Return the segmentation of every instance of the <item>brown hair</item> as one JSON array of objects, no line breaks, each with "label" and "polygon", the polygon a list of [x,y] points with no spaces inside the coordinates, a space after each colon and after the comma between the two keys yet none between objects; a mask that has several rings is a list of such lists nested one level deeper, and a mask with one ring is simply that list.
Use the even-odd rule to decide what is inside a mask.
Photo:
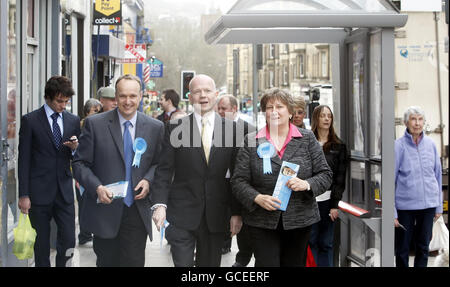
[{"label": "brown hair", "polygon": [[306,110],[306,103],[303,97],[304,96],[298,96],[300,97],[295,97],[293,98],[294,102],[294,109],[303,109],[304,113]]},{"label": "brown hair", "polygon": [[265,112],[267,104],[275,100],[278,100],[287,106],[287,108],[290,114],[294,114],[294,101],[291,95],[288,91],[277,88],[272,88],[265,91],[260,101],[260,106],[262,111]]},{"label": "brown hair", "polygon": [[319,140],[318,129],[318,124],[320,116],[321,113],[324,108],[328,108],[330,112],[332,117],[330,126],[329,131],[327,142],[324,144],[323,149],[327,153],[330,149],[332,144],[341,143],[341,141],[337,136],[334,129],[334,116],[329,106],[325,105],[320,105],[315,108],[313,112],[312,117],[311,129],[318,140]]},{"label": "brown hair", "polygon": [[70,98],[75,94],[73,87],[72,89],[72,84],[70,79],[64,76],[52,76],[47,82],[45,86],[45,94],[44,98],[53,101],[55,97],[59,95],[60,93],[63,97]]}]

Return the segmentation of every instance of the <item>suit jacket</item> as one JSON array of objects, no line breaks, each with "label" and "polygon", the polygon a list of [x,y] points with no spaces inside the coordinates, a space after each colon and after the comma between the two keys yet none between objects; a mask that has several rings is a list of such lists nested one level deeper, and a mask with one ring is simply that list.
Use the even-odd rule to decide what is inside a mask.
[{"label": "suit jacket", "polygon": [[[57,150],[54,143],[52,130],[47,117],[44,106],[23,116],[21,120],[21,125],[19,133],[18,178],[19,176],[19,197],[25,196],[29,196],[32,204],[43,205],[47,205],[53,202],[59,189],[65,202],[71,205],[74,201],[72,182],[72,173],[70,167],[70,162],[72,158],[72,153],[71,149],[63,145]],[[63,120],[63,129],[62,142],[68,141],[69,138],[74,135],[79,137],[80,133],[80,118],[63,110],[62,116]]]},{"label": "suit jacket", "polygon": [[226,183],[226,174],[229,169],[232,174],[236,150],[234,140],[235,122],[222,118],[215,113],[213,140],[210,153],[209,163],[207,164],[201,141],[201,135],[193,114],[180,119],[171,121],[167,124],[162,154],[162,160],[156,171],[152,202],[156,204],[161,203],[167,205],[166,219],[169,223],[186,230],[197,230],[204,215],[210,232],[225,232],[229,230],[229,222],[232,197],[230,188]]},{"label": "suit jacket", "polygon": [[[277,156],[271,158],[272,174],[263,174],[263,161],[257,154],[257,147],[268,140],[264,138],[255,139],[257,133],[251,133],[247,135],[244,146],[240,149],[236,160],[235,171],[231,180],[233,193],[239,202],[244,205],[243,218],[245,223],[252,226],[269,229],[276,229],[281,215],[285,230],[305,227],[314,224],[320,220],[319,212],[315,197],[326,191],[332,183],[332,173],[326,161],[320,145],[311,131],[304,129],[299,129],[303,137],[292,138],[286,148],[282,160]],[[286,211],[267,211],[254,202],[255,197],[260,194],[272,195],[274,190],[283,160],[301,165],[297,176],[310,184],[311,191],[292,192]]]},{"label": "suit jacket", "polygon": [[[116,199],[109,205],[96,203],[97,199],[96,189],[100,185],[108,185],[125,179],[125,170],[123,144],[123,138],[117,108],[116,109],[86,118],[85,124],[80,139],[80,143],[73,163],[74,175],[76,179],[85,189],[83,196],[84,200],[84,208],[81,218],[81,224],[85,226],[86,230],[104,239],[113,238],[117,236],[121,222],[124,204],[122,199]],[[150,193],[152,193],[155,169],[158,162],[164,130],[163,123],[138,112],[136,124],[135,138],[139,137],[144,138],[147,144],[147,148],[141,159],[139,168],[132,167],[132,190],[143,179],[147,179],[150,183]],[[151,240],[152,239],[151,210],[149,196],[143,199],[135,201],[135,203]]]},{"label": "suit jacket", "polygon": [[328,164],[333,173],[333,180],[331,188],[330,203],[330,208],[338,208],[338,202],[342,199],[342,195],[345,189],[346,177],[347,163],[348,163],[346,146],[341,140],[341,143],[335,143],[331,144],[330,149],[324,153]]}]

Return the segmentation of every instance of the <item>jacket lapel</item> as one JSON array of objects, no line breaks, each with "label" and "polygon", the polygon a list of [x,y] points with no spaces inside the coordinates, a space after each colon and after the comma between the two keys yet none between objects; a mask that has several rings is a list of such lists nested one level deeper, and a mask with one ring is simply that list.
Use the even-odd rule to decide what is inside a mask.
[{"label": "jacket lapel", "polygon": [[125,162],[124,159],[124,154],[123,145],[122,134],[119,119],[117,112],[117,107],[115,110],[111,111],[109,121],[109,125],[108,125],[112,138],[118,149],[123,161]]},{"label": "jacket lapel", "polygon": [[[190,124],[191,134],[191,141],[190,145],[200,154],[200,156],[205,164],[206,165],[207,164],[206,159],[203,148],[203,146],[200,133],[201,127],[199,127],[193,113],[190,116]],[[198,142],[199,144],[200,142],[200,148],[199,146]]]},{"label": "jacket lapel", "polygon": [[40,110],[39,119],[41,120],[42,124],[42,126],[44,129],[49,138],[49,139],[55,148],[56,149],[53,137],[53,134],[50,126],[47,117],[44,106],[42,106]]},{"label": "jacket lapel", "polygon": [[298,138],[292,138],[290,142],[288,143],[284,152],[282,160],[284,161],[288,161],[293,157],[300,146],[298,143]]}]

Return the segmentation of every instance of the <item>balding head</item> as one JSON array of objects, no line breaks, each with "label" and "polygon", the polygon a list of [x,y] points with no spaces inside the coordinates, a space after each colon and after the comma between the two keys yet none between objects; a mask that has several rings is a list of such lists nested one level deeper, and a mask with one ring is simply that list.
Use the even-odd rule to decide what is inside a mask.
[{"label": "balding head", "polygon": [[210,77],[203,74],[199,74],[192,79],[189,84],[189,99],[194,108],[195,111],[203,115],[209,112],[213,109],[215,105],[218,92],[216,88],[214,80]]},{"label": "balding head", "polygon": [[238,102],[234,96],[233,95],[225,94],[227,95],[223,95],[219,98],[218,105],[218,112],[221,117],[224,117],[231,120],[234,120],[237,114],[238,108]]}]

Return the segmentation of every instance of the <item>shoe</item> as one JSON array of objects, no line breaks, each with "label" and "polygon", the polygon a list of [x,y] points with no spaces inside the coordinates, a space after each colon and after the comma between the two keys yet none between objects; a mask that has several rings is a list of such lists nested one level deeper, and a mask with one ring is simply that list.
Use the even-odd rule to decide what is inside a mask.
[{"label": "shoe", "polygon": [[239,267],[237,268],[242,267],[247,267],[238,262],[236,262],[230,267]]},{"label": "shoe", "polygon": [[230,248],[229,248],[222,248],[222,255],[224,255],[232,251],[231,250]]}]

